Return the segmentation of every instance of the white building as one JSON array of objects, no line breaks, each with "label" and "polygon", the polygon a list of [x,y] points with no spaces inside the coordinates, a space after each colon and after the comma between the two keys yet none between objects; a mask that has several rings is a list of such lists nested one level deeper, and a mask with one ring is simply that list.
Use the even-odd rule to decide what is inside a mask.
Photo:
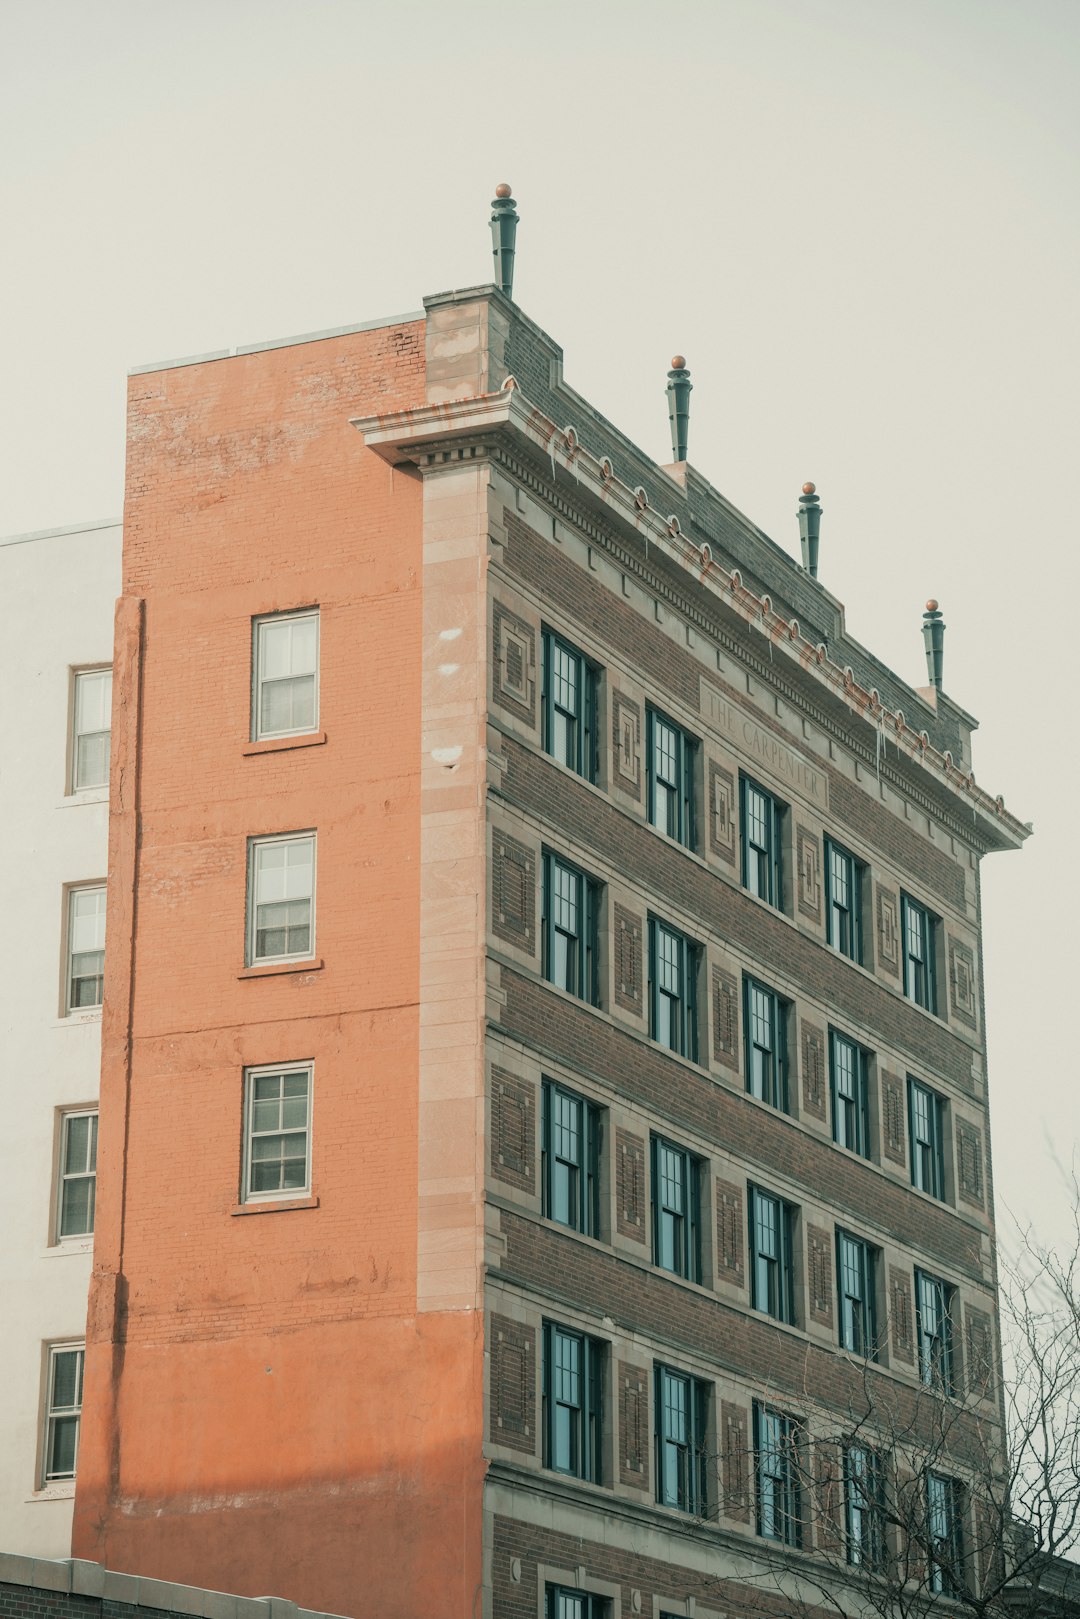
[{"label": "white building", "polygon": [[8,894],[7,922],[0,937],[0,1111],[5,1127],[4,1171],[0,1179],[0,1547],[26,1555],[56,1559],[69,1554],[88,1282],[91,1268],[100,1054],[100,1009],[108,819],[108,757],[114,605],[121,579],[121,526],[116,522],[0,538],[0,601],[3,605],[0,813]]}]

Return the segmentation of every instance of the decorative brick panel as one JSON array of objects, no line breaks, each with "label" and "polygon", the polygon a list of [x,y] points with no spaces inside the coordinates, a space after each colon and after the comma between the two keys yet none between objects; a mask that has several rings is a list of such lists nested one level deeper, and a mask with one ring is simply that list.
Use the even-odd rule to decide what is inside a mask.
[{"label": "decorative brick panel", "polygon": [[533,726],[536,722],[536,634],[533,626],[513,613],[496,599],[492,605],[493,641],[492,684],[492,701]]},{"label": "decorative brick panel", "polygon": [[738,982],[734,975],[714,964],[712,971],[713,1021],[713,1058],[719,1064],[737,1073],[739,1069],[738,1034],[738,1013],[739,997]]},{"label": "decorative brick panel", "polygon": [[992,1319],[989,1314],[969,1305],[965,1310],[968,1388],[971,1392],[987,1398],[992,1392],[994,1384],[994,1344]]},{"label": "decorative brick panel", "polygon": [[643,1244],[647,1241],[645,1178],[645,1144],[643,1140],[622,1129],[616,1129],[616,1160],[617,1228],[619,1233]]},{"label": "decorative brick panel", "polygon": [[843,1550],[843,1515],[844,1511],[842,1465],[842,1455],[839,1445],[821,1440],[814,1445],[814,1479],[816,1498],[815,1526],[817,1547],[823,1552],[834,1555]]},{"label": "decorative brick panel", "polygon": [[617,1367],[619,1424],[619,1476],[622,1484],[645,1490],[649,1487],[650,1428],[649,1417],[649,1374],[645,1369],[620,1361]]},{"label": "decorative brick panel", "polygon": [[720,1279],[742,1287],[744,1280],[744,1200],[742,1186],[718,1179],[715,1183],[715,1193],[717,1213],[717,1237],[716,1266]]},{"label": "decorative brick panel", "polygon": [[882,1069],[880,1077],[881,1101],[882,1150],[884,1157],[901,1166],[906,1165],[906,1113],[903,1083],[898,1078]]},{"label": "decorative brick panel", "polygon": [[804,1111],[821,1121],[826,1119],[825,1043],[825,1032],[804,1019],[801,1024],[802,1102]]},{"label": "decorative brick panel", "polygon": [[615,902],[612,909],[613,916],[615,951],[615,1005],[640,1016],[643,1010],[643,926],[641,918]]},{"label": "decorative brick panel", "polygon": [[827,1229],[808,1223],[806,1228],[809,1280],[809,1311],[811,1319],[817,1324],[831,1329],[833,1325],[833,1244],[832,1233]]},{"label": "decorative brick panel", "polygon": [[491,1394],[490,1405],[491,1441],[533,1456],[536,1452],[535,1381],[536,1334],[534,1328],[493,1313],[490,1319],[491,1348],[490,1361]]},{"label": "decorative brick panel", "polygon": [[749,1414],[745,1408],[726,1400],[721,1400],[720,1445],[722,1458],[723,1510],[724,1517],[746,1524],[750,1519],[750,1483],[752,1460],[750,1452],[749,1427]]},{"label": "decorative brick panel", "polygon": [[492,930],[497,937],[535,953],[536,945],[536,855],[534,851],[496,828],[493,835],[492,882]]},{"label": "decorative brick panel", "polygon": [[493,1068],[491,1076],[491,1172],[494,1178],[529,1194],[535,1194],[535,1116],[536,1108],[534,1087],[499,1068]]},{"label": "decorative brick panel", "polygon": [[735,822],[735,781],[732,773],[711,759],[708,766],[709,782],[709,846],[712,853],[733,867],[736,861]]},{"label": "decorative brick panel", "polygon": [[882,968],[892,976],[899,978],[900,956],[899,904],[897,893],[879,884],[875,884],[877,953],[878,961]]},{"label": "decorative brick panel", "polygon": [[956,1139],[959,1197],[973,1207],[983,1208],[984,1202],[982,1137],[978,1128],[966,1120],[958,1119],[956,1126]]},{"label": "decorative brick panel", "polygon": [[889,1265],[889,1307],[891,1351],[894,1356],[910,1365],[914,1363],[914,1320],[911,1276],[906,1270]]},{"label": "decorative brick panel", "polygon": [[977,1027],[977,1001],[974,952],[967,944],[950,935],[948,941],[949,980],[952,1014],[974,1031]]},{"label": "decorative brick panel", "polygon": [[637,800],[641,798],[641,735],[642,723],[640,706],[615,688],[611,696],[612,717],[613,774],[616,784],[625,792]]},{"label": "decorative brick panel", "polygon": [[800,913],[816,923],[820,923],[822,918],[821,845],[816,835],[802,825],[796,825],[796,847],[798,878],[798,906]]}]

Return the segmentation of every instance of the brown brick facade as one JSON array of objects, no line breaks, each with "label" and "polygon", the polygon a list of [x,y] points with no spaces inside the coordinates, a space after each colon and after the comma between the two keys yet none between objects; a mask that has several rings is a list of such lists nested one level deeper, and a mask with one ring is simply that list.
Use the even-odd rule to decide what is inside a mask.
[{"label": "brown brick facade", "polygon": [[492,604],[492,701],[533,727],[536,719],[536,636],[534,627],[496,600]]},{"label": "brown brick facade", "polygon": [[745,1223],[743,1190],[741,1186],[724,1180],[717,1180],[714,1186],[717,1220],[717,1237],[716,1266],[718,1279],[742,1287],[744,1280]]},{"label": "brown brick facade", "polygon": [[642,919],[617,902],[613,906],[613,922],[615,961],[615,986],[614,995],[616,1005],[638,1016],[643,1012],[643,928]]},{"label": "brown brick facade", "polygon": [[750,1483],[753,1465],[749,1411],[741,1405],[722,1399],[719,1426],[723,1494],[722,1509],[724,1516],[737,1522],[748,1523],[750,1519]]},{"label": "brown brick facade", "polygon": [[911,1274],[905,1270],[890,1265],[889,1270],[889,1307],[891,1352],[897,1359],[911,1366],[914,1362],[914,1318]]},{"label": "brown brick facade", "polygon": [[712,853],[732,867],[736,864],[736,790],[734,775],[714,760],[710,760],[708,765],[709,791],[709,846]]},{"label": "brown brick facade", "polygon": [[971,1206],[982,1209],[984,1205],[983,1155],[981,1131],[967,1120],[958,1119],[956,1125],[956,1149],[958,1190],[960,1199]]},{"label": "brown brick facade", "polygon": [[801,824],[796,826],[796,852],[798,905],[800,913],[815,923],[821,923],[823,898],[822,889],[821,850],[820,839],[813,833]]},{"label": "brown brick facade", "polygon": [[536,1334],[533,1328],[493,1312],[489,1322],[490,1350],[490,1441],[531,1456],[536,1454],[535,1372]]},{"label": "brown brick facade", "polygon": [[647,1371],[638,1366],[619,1361],[617,1368],[619,1424],[618,1441],[620,1482],[647,1491],[649,1486],[651,1436],[649,1387],[650,1379]]},{"label": "brown brick facade", "polygon": [[802,1105],[805,1112],[823,1122],[826,1117],[826,1040],[825,1031],[803,1018],[801,1028],[802,1081]]},{"label": "brown brick facade", "polygon": [[491,1172],[494,1178],[531,1195],[535,1193],[535,1163],[536,1107],[534,1087],[494,1066],[491,1072]]},{"label": "brown brick facade", "polygon": [[616,1225],[620,1234],[643,1244],[648,1241],[648,1210],[646,1200],[646,1144],[642,1139],[620,1128],[616,1133]]},{"label": "brown brick facade", "polygon": [[498,937],[534,953],[536,949],[536,856],[533,850],[497,829],[493,833],[492,858],[492,932]]},{"label": "brown brick facade", "polygon": [[880,1076],[882,1153],[885,1158],[901,1166],[906,1164],[906,1142],[907,1128],[905,1095],[903,1083],[895,1076],[882,1069]]},{"label": "brown brick facade", "polygon": [[821,1326],[831,1329],[834,1317],[833,1296],[833,1236],[828,1229],[809,1223],[806,1228],[808,1283],[808,1308],[811,1319]]},{"label": "brown brick facade", "polygon": [[713,1057],[717,1063],[737,1073],[740,1067],[738,1034],[739,1028],[739,995],[738,982],[734,975],[715,964],[712,971],[713,1027]]}]

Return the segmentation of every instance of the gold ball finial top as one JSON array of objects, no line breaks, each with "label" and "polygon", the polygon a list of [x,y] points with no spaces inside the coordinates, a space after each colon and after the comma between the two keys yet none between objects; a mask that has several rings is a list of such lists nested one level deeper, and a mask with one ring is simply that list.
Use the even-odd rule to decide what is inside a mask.
[{"label": "gold ball finial top", "polygon": [[685,357],[679,354],[675,354],[671,360],[671,369],[675,370],[685,368],[686,364]]},{"label": "gold ball finial top", "polygon": [[926,603],[926,610],[929,612],[934,612],[938,610],[939,604],[937,600],[933,598],[929,598]]},{"label": "gold ball finial top", "polygon": [[507,182],[502,182],[497,185],[495,189],[495,194],[497,198],[509,198],[511,195],[511,187]]},{"label": "gold ball finial top", "polygon": [[816,485],[812,482],[805,482],[802,487],[802,493],[805,495],[811,495],[816,493]]}]

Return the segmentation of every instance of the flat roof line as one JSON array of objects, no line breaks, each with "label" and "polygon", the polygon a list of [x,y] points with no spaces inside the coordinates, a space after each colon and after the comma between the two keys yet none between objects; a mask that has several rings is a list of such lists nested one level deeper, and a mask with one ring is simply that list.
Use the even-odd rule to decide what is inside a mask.
[{"label": "flat roof line", "polygon": [[377,329],[425,320],[425,312],[421,310],[376,319],[365,322],[293,336],[262,341],[229,349],[136,366],[129,369],[128,376],[134,376],[252,354],[290,346],[321,341]]},{"label": "flat roof line", "polygon": [[107,529],[122,527],[122,519],[97,520],[74,525],[45,529],[6,536],[0,536],[0,546],[7,546]]}]

